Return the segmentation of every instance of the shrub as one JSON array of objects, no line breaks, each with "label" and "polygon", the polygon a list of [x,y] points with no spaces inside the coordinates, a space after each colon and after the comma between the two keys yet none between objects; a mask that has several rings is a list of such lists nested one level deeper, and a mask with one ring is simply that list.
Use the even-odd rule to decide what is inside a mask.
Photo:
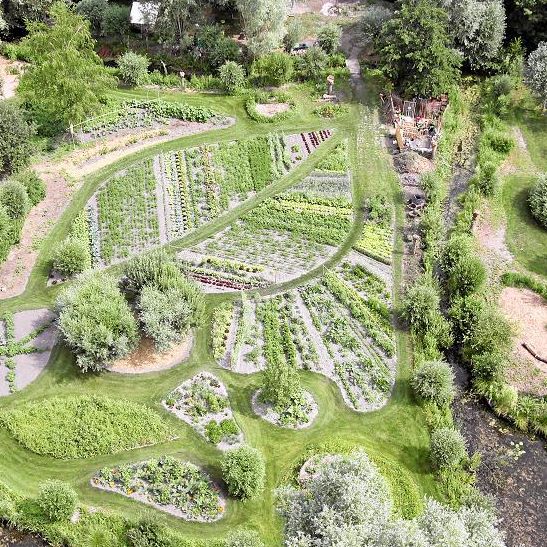
[{"label": "shrub", "polygon": [[328,54],[332,54],[336,52],[340,45],[340,41],[342,32],[340,26],[331,23],[325,25],[321,27],[318,33],[317,42],[319,46]]},{"label": "shrub", "polygon": [[164,292],[153,286],[145,286],[142,290],[138,301],[139,317],[146,335],[154,340],[156,348],[160,351],[167,351],[172,344],[180,341],[194,322],[193,314],[194,310],[186,299],[185,291],[175,287],[168,289]]},{"label": "shrub", "polygon": [[374,41],[378,37],[383,26],[388,20],[392,18],[393,14],[392,10],[383,6],[377,5],[366,6],[363,12],[361,19],[361,23],[364,34],[367,41]]},{"label": "shrub", "polygon": [[473,253],[474,245],[473,237],[469,234],[465,233],[454,233],[448,240],[443,250],[441,258],[441,264],[446,273],[450,273],[454,267],[460,260],[463,257]]},{"label": "shrub", "polygon": [[290,81],[294,71],[294,60],[292,56],[283,52],[272,52],[254,61],[251,67],[251,76],[259,85],[270,86],[280,86]]},{"label": "shrub", "polygon": [[59,480],[48,480],[41,483],[37,500],[38,505],[45,514],[49,520],[53,521],[68,520],[74,512],[78,501],[77,495],[73,488],[68,484]]},{"label": "shrub", "polygon": [[141,519],[137,524],[136,524],[128,529],[126,535],[128,543],[131,547],[169,547],[170,543],[164,538],[164,528],[151,517]]},{"label": "shrub", "polygon": [[11,219],[16,219],[23,218],[29,210],[31,204],[24,186],[19,181],[12,180],[0,185],[0,202],[3,206]]},{"label": "shrub", "polygon": [[495,194],[499,187],[500,183],[497,173],[497,165],[492,161],[486,161],[478,166],[478,176],[474,180],[482,194],[486,196],[491,196]]},{"label": "shrub", "polygon": [[430,275],[424,273],[407,291],[404,299],[402,312],[403,318],[409,322],[413,332],[423,340],[425,346],[434,349],[440,347],[449,347],[451,340],[449,325],[443,316],[440,310],[440,295],[436,283]]},{"label": "shrub", "polygon": [[130,7],[118,4],[109,4],[103,15],[102,28],[104,33],[109,36],[118,36],[116,35],[127,36],[130,32]]},{"label": "shrub", "polygon": [[530,190],[528,200],[528,205],[533,216],[543,227],[547,229],[547,174],[544,173],[540,175],[535,183]]},{"label": "shrub", "polygon": [[243,499],[255,498],[261,493],[264,488],[265,480],[265,462],[261,453],[257,450],[248,446],[244,446],[239,448],[226,452],[221,463],[223,478],[227,485],[230,495]]},{"label": "shrub", "polygon": [[223,547],[264,547],[264,544],[260,538],[259,534],[253,530],[247,529],[236,529],[228,534]]},{"label": "shrub", "polygon": [[75,238],[69,237],[58,245],[54,253],[52,263],[53,269],[62,275],[69,276],[83,272],[91,267],[91,258],[89,249],[84,242]]},{"label": "shrub", "polygon": [[104,12],[108,9],[108,0],[81,0],[75,7],[76,11],[90,21],[93,31],[98,34],[101,30]]},{"label": "shrub", "polygon": [[476,294],[471,294],[465,297],[457,296],[452,300],[449,315],[451,321],[454,328],[454,334],[458,343],[468,338],[478,317],[485,306],[485,302],[483,298]]},{"label": "shrub", "polygon": [[469,254],[460,258],[453,267],[449,275],[448,284],[451,294],[465,296],[478,291],[486,280],[487,273],[480,257]]},{"label": "shrub", "polygon": [[28,164],[32,151],[32,146],[31,139],[34,133],[33,129],[26,121],[21,111],[12,103],[5,101],[0,101],[0,175],[9,175],[19,170]]},{"label": "shrub", "polygon": [[34,206],[44,199],[46,195],[46,187],[42,179],[37,175],[35,171],[29,169],[16,174],[15,179],[25,187],[30,203]]},{"label": "shrub", "polygon": [[305,54],[298,57],[295,61],[295,70],[299,77],[304,80],[317,80],[322,78],[328,66],[328,55],[319,47],[313,46],[307,50]]},{"label": "shrub", "polygon": [[142,85],[147,82],[149,61],[147,57],[128,50],[127,52],[120,56],[117,61],[119,68],[121,79],[127,84],[131,86],[137,86]]},{"label": "shrub", "polygon": [[91,275],[81,279],[77,283],[63,291],[58,298],[57,307],[60,312],[58,325],[65,342],[77,354],[77,364],[84,371],[101,371],[111,362],[128,354],[136,345],[138,338],[137,324],[125,299],[120,292],[115,279],[106,275]]},{"label": "shrub", "polygon": [[18,234],[14,233],[14,222],[10,217],[5,207],[0,202],[0,263],[7,257],[12,244],[16,242],[16,237]]},{"label": "shrub", "polygon": [[508,154],[513,148],[515,144],[514,139],[501,131],[487,131],[484,136],[484,139],[488,146],[496,152],[504,156]]},{"label": "shrub", "polygon": [[55,397],[28,402],[4,413],[0,421],[17,441],[26,448],[38,454],[60,459],[77,459],[115,453],[170,440],[171,434],[169,426],[156,412],[143,405],[125,400],[116,400],[102,396],[86,396]]},{"label": "shrub", "polygon": [[464,439],[460,432],[452,428],[440,428],[432,432],[431,439],[431,458],[436,468],[441,469],[457,467],[467,455],[465,443]]},{"label": "shrub", "polygon": [[411,384],[417,396],[427,401],[433,402],[440,407],[451,404],[454,396],[454,376],[450,365],[443,361],[429,361],[424,363],[414,373],[411,380]]},{"label": "shrub", "polygon": [[219,78],[225,91],[231,94],[234,94],[242,90],[245,86],[245,72],[243,66],[233,61],[227,61],[219,68]]}]

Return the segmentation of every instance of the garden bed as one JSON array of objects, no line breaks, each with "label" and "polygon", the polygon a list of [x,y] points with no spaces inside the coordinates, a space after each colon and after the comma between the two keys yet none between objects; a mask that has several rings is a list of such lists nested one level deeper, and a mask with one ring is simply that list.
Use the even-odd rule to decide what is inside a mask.
[{"label": "garden bed", "polygon": [[47,365],[53,348],[57,340],[57,330],[54,324],[55,314],[46,308],[36,310],[28,310],[6,315],[0,321],[0,396],[5,396],[24,388],[36,379]]},{"label": "garden bed", "polygon": [[175,345],[165,352],[160,352],[155,349],[153,340],[145,337],[141,338],[137,349],[126,357],[118,360],[111,364],[107,370],[115,373],[126,374],[141,374],[166,370],[174,367],[182,363],[187,360],[191,353],[194,339],[193,333],[189,333],[187,337],[181,342]]},{"label": "garden bed", "polygon": [[519,392],[528,393],[542,397],[547,395],[547,364],[535,358],[522,344],[525,344],[541,357],[547,360],[547,301],[531,290],[507,287],[500,293],[500,307],[507,318],[517,325],[517,334],[515,338],[513,355],[515,359],[511,366],[505,371],[507,379]]},{"label": "garden bed", "polygon": [[202,372],[183,383],[170,393],[162,402],[163,406],[197,431],[202,436],[222,450],[233,448],[241,444],[244,440],[243,434],[234,419],[226,387],[213,375],[207,372]]},{"label": "garden bed", "polygon": [[310,427],[317,416],[319,409],[317,404],[311,393],[304,391],[302,395],[302,400],[297,403],[292,407],[281,413],[276,410],[271,404],[261,401],[260,396],[262,390],[258,390],[253,396],[251,401],[253,412],[266,421],[280,427],[292,429],[304,429]]},{"label": "garden bed", "polygon": [[95,474],[91,480],[91,485],[100,489],[120,494],[185,520],[195,522],[213,522],[223,517],[226,503],[225,498],[220,494],[220,490],[205,473],[192,463],[180,461],[174,458],[166,456],[159,459],[153,459],[133,464],[128,464],[112,468],[105,468]]}]

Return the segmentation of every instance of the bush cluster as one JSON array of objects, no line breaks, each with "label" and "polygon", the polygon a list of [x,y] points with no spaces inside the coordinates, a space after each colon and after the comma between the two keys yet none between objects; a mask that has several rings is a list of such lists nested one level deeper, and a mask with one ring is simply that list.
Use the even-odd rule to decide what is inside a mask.
[{"label": "bush cluster", "polygon": [[534,217],[543,227],[547,229],[547,174],[540,174],[530,190],[528,201],[531,213]]},{"label": "bush cluster", "polygon": [[230,495],[243,499],[249,499],[257,497],[264,490],[265,480],[265,463],[263,455],[256,449],[248,446],[243,446],[226,452],[221,462],[223,478],[227,485]]},{"label": "bush cluster", "polygon": [[412,386],[417,396],[426,401],[430,401],[441,407],[451,404],[454,397],[454,375],[449,364],[443,361],[427,361],[420,366],[414,373],[411,380]]},{"label": "bush cluster", "polygon": [[77,495],[73,488],[65,482],[57,480],[47,480],[40,485],[39,493],[37,498],[37,502],[41,509],[49,520],[53,521],[68,520],[75,511],[78,500]]}]

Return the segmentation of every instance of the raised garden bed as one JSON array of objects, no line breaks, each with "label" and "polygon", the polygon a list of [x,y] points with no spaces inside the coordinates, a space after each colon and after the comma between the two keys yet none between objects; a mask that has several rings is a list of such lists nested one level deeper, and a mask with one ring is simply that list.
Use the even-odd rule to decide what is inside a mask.
[{"label": "raised garden bed", "polygon": [[147,504],[172,515],[188,521],[199,522],[210,522],[218,520],[224,516],[225,501],[218,488],[205,473],[192,463],[182,461],[166,456],[159,459],[153,459],[142,462],[101,469],[90,481],[93,486],[100,489],[118,493],[134,500]]},{"label": "raised garden bed", "polygon": [[277,426],[292,429],[303,429],[311,426],[318,413],[318,406],[310,392],[304,391],[301,398],[293,403],[290,407],[280,412],[270,404],[261,400],[261,392],[259,389],[252,397],[252,404],[253,412],[265,420]]},{"label": "raised garden bed", "polygon": [[170,393],[162,403],[166,408],[192,427],[210,442],[223,450],[235,447],[243,442],[244,437],[235,420],[231,408],[226,387],[213,375],[207,372],[202,372],[183,383]]}]

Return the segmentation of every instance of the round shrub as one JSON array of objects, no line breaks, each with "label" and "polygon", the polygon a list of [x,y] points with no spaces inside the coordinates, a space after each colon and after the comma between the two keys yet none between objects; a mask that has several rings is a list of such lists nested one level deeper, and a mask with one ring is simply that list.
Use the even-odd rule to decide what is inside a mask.
[{"label": "round shrub", "polygon": [[227,547],[264,547],[264,544],[260,538],[259,534],[253,530],[247,529],[238,529],[229,533],[225,541],[224,546]]},{"label": "round shrub", "polygon": [[249,499],[258,496],[264,488],[265,476],[265,462],[263,456],[258,450],[248,446],[244,446],[239,448],[226,452],[221,463],[223,478],[227,485],[230,495],[243,499]]},{"label": "round shrub", "polygon": [[458,466],[463,459],[467,456],[465,441],[460,432],[452,428],[441,428],[434,430],[431,436],[431,459],[436,468],[441,469],[452,468]]},{"label": "round shrub", "polygon": [[417,396],[427,401],[431,401],[441,407],[451,403],[454,396],[454,376],[451,367],[446,362],[440,361],[427,361],[412,375],[411,384]]},{"label": "round shrub", "polygon": [[172,544],[165,538],[165,529],[151,517],[145,517],[136,524],[128,528],[126,537],[128,544],[132,547],[168,547]]},{"label": "round shrub", "polygon": [[482,194],[486,196],[491,196],[495,194],[499,186],[499,178],[497,174],[497,169],[496,164],[490,161],[486,161],[481,165],[479,166],[478,175],[475,179],[475,182]]},{"label": "round shrub", "polygon": [[91,267],[91,257],[88,246],[84,242],[74,238],[69,237],[59,244],[55,251],[52,262],[53,269],[62,275],[71,276],[82,272]]},{"label": "round shrub", "polygon": [[60,311],[59,318],[59,328],[65,342],[77,355],[77,364],[84,372],[88,370],[100,371],[114,360],[125,356],[133,350],[138,340],[137,323],[127,302],[118,287],[117,280],[107,275],[89,275],[82,278],[75,284],[65,289],[60,295],[57,301],[57,307]]},{"label": "round shrub", "polygon": [[330,23],[325,25],[319,30],[317,39],[317,43],[328,55],[332,54],[336,52],[340,45],[340,41],[342,32],[340,26]]},{"label": "round shrub", "polygon": [[77,495],[73,488],[68,484],[59,480],[48,480],[41,483],[37,500],[39,506],[49,520],[53,521],[68,520],[74,512],[78,501]]},{"label": "round shrub", "polygon": [[294,60],[292,56],[283,52],[272,52],[261,57],[254,61],[251,67],[251,75],[259,85],[270,86],[280,86],[290,81],[293,75],[294,69]]},{"label": "round shrub", "polygon": [[450,272],[462,257],[473,252],[473,238],[470,234],[464,233],[456,233],[449,238],[443,250],[441,261],[442,266],[445,271]]},{"label": "round shrub", "polygon": [[544,173],[540,175],[530,191],[528,199],[530,210],[533,216],[543,227],[547,229],[547,174]]},{"label": "round shrub", "polygon": [[245,86],[245,72],[243,66],[233,61],[227,61],[219,68],[219,78],[223,87],[227,93],[234,94],[242,90]]},{"label": "round shrub", "polygon": [[0,174],[9,175],[17,171],[28,164],[32,151],[31,138],[34,132],[32,128],[26,121],[21,111],[14,105],[6,101],[0,101]]},{"label": "round shrub", "polygon": [[8,181],[0,186],[0,202],[5,208],[10,218],[15,219],[24,217],[30,208],[30,201],[24,186],[19,182],[12,180],[13,181]]},{"label": "round shrub", "polygon": [[17,175],[15,178],[19,182],[25,187],[28,197],[32,205],[35,205],[44,199],[46,195],[46,186],[42,179],[32,170],[25,170]]},{"label": "round shrub", "polygon": [[121,79],[127,84],[131,86],[138,86],[147,82],[148,76],[148,68],[149,62],[147,57],[131,51],[129,51],[118,57],[118,63]]},{"label": "round shrub", "polygon": [[482,261],[478,256],[470,255],[466,255],[461,257],[452,269],[449,275],[448,283],[451,294],[457,294],[466,296],[479,290],[486,280],[487,275],[485,267]]}]

